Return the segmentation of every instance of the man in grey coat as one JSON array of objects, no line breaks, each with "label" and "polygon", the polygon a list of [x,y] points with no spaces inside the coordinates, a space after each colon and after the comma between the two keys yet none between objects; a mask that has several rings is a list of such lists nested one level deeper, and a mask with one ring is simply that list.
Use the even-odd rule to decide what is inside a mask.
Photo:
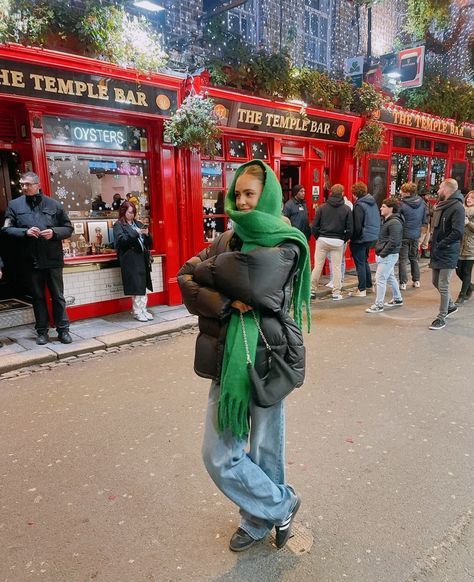
[{"label": "man in grey coat", "polygon": [[439,201],[433,211],[433,228],[430,267],[432,271],[432,282],[440,294],[440,307],[438,315],[429,328],[433,330],[439,330],[446,326],[446,318],[457,312],[458,308],[451,298],[450,291],[450,281],[457,264],[460,253],[461,243],[463,237],[465,220],[464,199],[458,188],[458,182],[451,178],[442,182],[438,190]]}]

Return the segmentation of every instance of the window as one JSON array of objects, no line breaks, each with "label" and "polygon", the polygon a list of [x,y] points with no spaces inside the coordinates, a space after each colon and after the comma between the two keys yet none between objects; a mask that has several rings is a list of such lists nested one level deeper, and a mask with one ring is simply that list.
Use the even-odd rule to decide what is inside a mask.
[{"label": "window", "polygon": [[416,139],[415,142],[415,149],[419,150],[430,151],[431,151],[432,143],[430,140],[422,139]]},{"label": "window", "polygon": [[419,192],[424,189],[428,187],[428,168],[429,158],[425,156],[419,156],[415,155],[412,159],[412,180],[417,186]]},{"label": "window", "polygon": [[393,145],[396,147],[404,148],[408,149],[411,148],[412,142],[412,138],[409,137],[397,135],[393,137]]},{"label": "window", "polygon": [[429,189],[432,196],[436,196],[441,182],[445,179],[446,171],[446,166],[447,160],[444,158],[439,158],[433,157],[431,164],[431,176],[430,187]]},{"label": "window", "polygon": [[397,153],[392,155],[391,170],[391,196],[398,194],[402,185],[408,181],[408,173],[410,160],[410,156],[406,154]]},{"label": "window", "polygon": [[448,144],[444,142],[435,142],[434,149],[435,152],[440,153],[448,153]]},{"label": "window", "polygon": [[249,0],[240,6],[232,9],[224,13],[224,21],[229,31],[240,36],[245,41],[250,44],[257,45],[256,16],[256,12],[254,2],[254,0]]},{"label": "window", "polygon": [[328,38],[329,0],[309,0],[306,4],[304,18],[304,59],[307,66],[316,68],[321,66],[327,69],[328,61]]},{"label": "window", "polygon": [[131,201],[135,202],[140,219],[147,222],[149,215],[148,173],[146,160],[113,156],[104,156],[84,154],[69,154],[48,152],[47,159],[52,197],[59,201],[70,217],[75,231],[71,238],[63,242],[63,248],[66,257],[103,254],[113,252],[113,224],[118,216],[118,209],[129,193]]}]

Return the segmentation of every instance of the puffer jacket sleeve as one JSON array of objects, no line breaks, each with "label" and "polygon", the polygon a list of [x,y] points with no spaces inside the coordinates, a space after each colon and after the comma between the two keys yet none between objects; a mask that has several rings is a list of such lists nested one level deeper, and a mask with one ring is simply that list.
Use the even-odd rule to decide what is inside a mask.
[{"label": "puffer jacket sleeve", "polygon": [[299,256],[299,247],[294,243],[289,242],[277,247],[260,247],[247,253],[239,252],[226,252],[210,258],[196,266],[195,273],[195,280],[201,284],[214,288],[232,301],[239,300],[257,309],[268,310],[277,313],[281,311],[284,300],[284,288],[290,276],[296,267]]},{"label": "puffer jacket sleeve", "polygon": [[190,259],[182,266],[177,275],[178,283],[180,287],[184,303],[191,314],[207,318],[222,319],[230,315],[231,309],[231,301],[229,297],[215,289],[202,278],[199,282],[196,277],[196,271],[198,267],[205,263],[209,263],[208,254],[208,248],[201,252],[201,253]]}]

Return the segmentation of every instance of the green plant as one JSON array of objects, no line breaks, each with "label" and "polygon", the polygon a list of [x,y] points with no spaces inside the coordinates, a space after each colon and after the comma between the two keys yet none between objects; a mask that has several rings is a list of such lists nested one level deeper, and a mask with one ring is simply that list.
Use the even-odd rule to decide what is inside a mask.
[{"label": "green plant", "polygon": [[164,128],[164,138],[178,148],[189,148],[195,152],[199,151],[204,154],[212,157],[217,154],[216,143],[221,133],[218,123],[218,118],[214,111],[214,102],[210,99],[199,94],[196,94],[186,97],[179,108],[170,119],[165,121]]},{"label": "green plant", "polygon": [[384,142],[384,127],[382,123],[373,119],[369,119],[361,129],[359,132],[358,139],[356,144],[354,153],[355,157],[359,158],[367,153],[378,153]]},{"label": "green plant", "polygon": [[377,91],[373,85],[363,82],[361,88],[354,88],[353,93],[353,98],[352,111],[362,115],[371,116],[383,106],[385,99],[383,95],[378,91]]},{"label": "green plant", "polygon": [[428,75],[425,79],[422,87],[403,91],[400,95],[400,99],[406,106],[443,117],[453,119],[459,123],[466,122],[474,123],[474,84],[454,79],[447,79],[439,75]]},{"label": "green plant", "polygon": [[439,28],[445,28],[448,23],[450,14],[450,0],[407,0],[407,16],[405,28],[408,33],[413,34],[419,38],[423,38],[430,27],[434,23]]}]

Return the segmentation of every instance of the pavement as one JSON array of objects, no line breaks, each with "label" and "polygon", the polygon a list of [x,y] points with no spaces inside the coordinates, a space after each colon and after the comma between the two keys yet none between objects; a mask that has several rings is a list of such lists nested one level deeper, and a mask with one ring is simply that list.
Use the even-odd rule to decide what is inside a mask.
[{"label": "pavement", "polygon": [[[60,361],[76,356],[96,353],[106,349],[181,331],[197,325],[197,317],[191,315],[183,305],[176,306],[158,306],[147,309],[154,315],[154,320],[145,323],[136,321],[128,311],[106,316],[76,321],[71,323],[70,331],[74,342],[68,345],[60,343],[54,330],[50,332],[51,341],[45,346],[35,345],[36,334],[32,325],[24,325],[0,331],[0,340],[4,345],[0,352],[0,377],[13,371],[27,367]],[[354,270],[347,270],[342,292],[348,292],[357,286],[357,278]],[[326,286],[328,278],[322,277],[316,299],[323,299],[331,294],[331,289]],[[427,269],[427,261],[421,261],[420,266],[422,270]]]}]

